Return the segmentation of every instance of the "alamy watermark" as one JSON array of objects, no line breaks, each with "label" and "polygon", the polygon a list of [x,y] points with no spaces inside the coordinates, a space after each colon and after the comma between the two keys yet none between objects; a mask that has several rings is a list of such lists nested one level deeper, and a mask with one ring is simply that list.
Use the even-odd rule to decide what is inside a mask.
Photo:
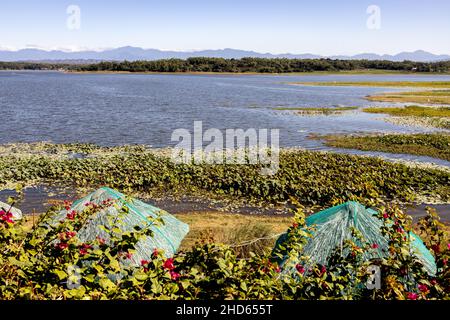
[{"label": "alamy watermark", "polygon": [[371,290],[376,289],[381,289],[381,270],[379,266],[375,265],[370,265],[367,270],[368,271],[370,275],[366,284],[367,289]]},{"label": "alamy watermark", "polygon": [[66,10],[66,12],[68,15],[66,22],[66,25],[69,30],[79,30],[81,27],[81,10],[79,6],[77,5],[69,5]]},{"label": "alamy watermark", "polygon": [[260,173],[264,175],[273,175],[279,170],[279,129],[256,129],[252,128],[246,129],[226,129],[222,131],[216,128],[210,128],[204,131],[202,121],[194,121],[194,129],[192,133],[189,130],[180,128],[173,131],[171,138],[171,142],[178,142],[172,151],[172,159],[175,163],[202,164],[257,164],[262,165]]},{"label": "alamy watermark", "polygon": [[67,269],[67,273],[68,277],[67,280],[66,285],[68,289],[76,289],[80,287],[81,283],[81,269],[77,266],[73,265],[69,265]]},{"label": "alamy watermark", "polygon": [[381,29],[381,8],[377,5],[370,5],[369,7],[368,5],[366,12],[369,16],[367,19],[366,24],[367,28],[371,30],[377,30]]}]

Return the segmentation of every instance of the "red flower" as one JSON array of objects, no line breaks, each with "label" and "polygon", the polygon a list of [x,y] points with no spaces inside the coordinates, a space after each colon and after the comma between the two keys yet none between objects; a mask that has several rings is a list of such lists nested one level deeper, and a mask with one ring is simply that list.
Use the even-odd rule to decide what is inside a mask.
[{"label": "red flower", "polygon": [[374,249],[376,249],[380,246],[378,244],[374,243],[373,242],[372,247]]},{"label": "red flower", "polygon": [[152,253],[152,257],[157,257],[159,254],[159,252],[157,248],[155,248]]},{"label": "red flower", "polygon": [[128,252],[126,253],[125,254],[125,258],[130,259],[132,258],[132,254]]},{"label": "red flower", "polygon": [[102,245],[104,245],[106,242],[106,240],[98,236],[97,237],[97,241]]},{"label": "red flower", "polygon": [[174,262],[173,258],[170,258],[168,259],[164,262],[163,267],[164,268],[168,270],[172,271],[175,267],[173,263]]},{"label": "red flower", "polygon": [[75,217],[77,213],[75,212],[77,211],[72,210],[71,212],[67,214],[67,218],[70,220],[74,220]]},{"label": "red flower", "polygon": [[148,264],[150,262],[147,260],[141,260],[141,266],[144,266]]},{"label": "red flower", "polygon": [[423,284],[419,284],[418,287],[418,289],[422,292],[427,292],[429,290],[427,285]]},{"label": "red flower", "polygon": [[65,200],[64,202],[64,206],[67,211],[69,211],[71,207],[72,203],[69,201]]},{"label": "red flower", "polygon": [[327,270],[325,266],[322,266],[320,275],[322,276],[322,275],[326,273]]},{"label": "red flower", "polygon": [[168,273],[170,273],[171,279],[175,281],[179,279],[177,278],[180,278],[181,275],[178,273],[172,270]]},{"label": "red flower", "polygon": [[56,245],[58,249],[63,250],[67,249],[68,248],[68,244],[64,242],[61,242]]},{"label": "red flower", "polygon": [[383,218],[386,219],[389,217],[387,213],[383,213]]},{"label": "red flower", "polygon": [[448,242],[447,247],[450,251],[450,243],[449,244]]},{"label": "red flower", "polygon": [[13,216],[11,212],[6,212],[2,210],[1,212],[0,210],[0,219],[10,224],[12,224],[15,222],[12,219]]},{"label": "red flower", "polygon": [[85,255],[88,253],[87,249],[83,248],[82,247],[79,251],[80,255],[84,256]]},{"label": "red flower", "polygon": [[435,253],[440,253],[440,249],[439,245],[432,245],[431,248]]},{"label": "red flower", "polygon": [[433,286],[437,284],[437,280],[436,279],[432,279],[430,282]]},{"label": "red flower", "polygon": [[69,240],[75,236],[76,234],[76,232],[72,231],[68,231],[64,233],[60,233],[59,235],[59,239],[62,240]]},{"label": "red flower", "polygon": [[297,228],[299,224],[297,223],[293,223],[292,227],[295,228]]},{"label": "red flower", "polygon": [[416,300],[418,298],[418,294],[416,293],[408,292],[407,294],[407,298],[410,300]]},{"label": "red flower", "polygon": [[275,269],[276,274],[277,273],[280,273],[281,271],[281,269],[278,265]]},{"label": "red flower", "polygon": [[443,261],[443,265],[446,266],[448,261],[449,260],[445,259]]},{"label": "red flower", "polygon": [[298,264],[296,266],[296,270],[301,274],[303,274],[305,271],[304,267],[302,265]]},{"label": "red flower", "polygon": [[402,234],[404,232],[402,228],[398,227],[397,230],[397,232]]}]

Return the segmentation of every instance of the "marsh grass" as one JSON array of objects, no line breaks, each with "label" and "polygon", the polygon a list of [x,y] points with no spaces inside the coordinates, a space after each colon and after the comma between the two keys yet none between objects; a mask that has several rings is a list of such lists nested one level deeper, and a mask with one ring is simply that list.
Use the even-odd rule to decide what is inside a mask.
[{"label": "marsh grass", "polygon": [[343,107],[297,107],[293,108],[285,107],[277,107],[272,109],[276,110],[291,111],[297,111],[295,112],[299,114],[314,115],[324,115],[339,114],[344,112],[349,111],[357,110],[359,108],[355,106],[345,106]]},{"label": "marsh grass", "polygon": [[328,82],[294,82],[290,84],[299,85],[324,86],[356,86],[379,87],[403,87],[426,88],[442,88],[446,89],[450,88],[450,81],[366,81],[368,82],[362,81],[347,82],[343,81],[332,81]]},{"label": "marsh grass", "polygon": [[394,116],[404,116],[427,117],[450,117],[450,107],[433,107],[411,106],[406,106],[404,107],[376,107],[364,108],[363,111],[367,113],[388,114]]},{"label": "marsh grass", "polygon": [[365,98],[370,101],[391,102],[405,102],[418,103],[441,104],[450,104],[450,81],[364,81],[344,82],[331,81],[329,82],[291,82],[290,84],[296,85],[317,86],[344,86],[367,87],[403,88],[423,88],[428,90],[406,92],[384,93],[368,96]]},{"label": "marsh grass", "polygon": [[[236,252],[243,257],[248,255],[250,251],[263,253],[275,243],[276,237],[271,237],[285,231],[292,222],[292,217],[280,216],[272,215],[274,216],[248,215],[227,213],[215,212],[195,212],[191,213],[175,214],[176,217],[190,226],[190,231],[188,235],[181,244],[181,248],[187,249],[193,246],[196,242],[205,241],[219,242],[234,246]],[[253,242],[251,241],[259,238],[270,238],[260,240]]]},{"label": "marsh grass", "polygon": [[443,134],[434,133],[432,134],[394,134],[370,136],[327,135],[323,137],[326,145],[333,147],[356,149],[366,151],[377,151],[395,153],[411,154],[424,156],[428,156],[445,160],[450,161],[450,134]]}]

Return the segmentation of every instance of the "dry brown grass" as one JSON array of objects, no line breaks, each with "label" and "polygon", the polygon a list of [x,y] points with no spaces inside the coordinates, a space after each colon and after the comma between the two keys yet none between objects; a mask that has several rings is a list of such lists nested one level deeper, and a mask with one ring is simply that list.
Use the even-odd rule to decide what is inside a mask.
[{"label": "dry brown grass", "polygon": [[[184,240],[181,245],[181,249],[188,249],[197,241],[208,238],[217,242],[229,244],[235,244],[244,242],[257,238],[280,234],[285,231],[292,222],[292,218],[283,216],[265,216],[247,215],[227,213],[207,212],[195,212],[191,213],[176,214],[175,216],[182,221],[189,224],[191,230]],[[275,242],[276,238],[272,238],[270,242]]]}]

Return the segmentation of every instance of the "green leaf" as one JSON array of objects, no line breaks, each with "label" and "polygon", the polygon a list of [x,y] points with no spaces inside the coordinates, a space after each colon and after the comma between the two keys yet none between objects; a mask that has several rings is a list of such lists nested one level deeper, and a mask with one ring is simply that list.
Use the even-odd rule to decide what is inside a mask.
[{"label": "green leaf", "polygon": [[67,273],[61,270],[54,270],[53,273],[57,275],[59,279],[59,280],[63,280],[63,279],[67,278],[68,274],[67,276]]}]

